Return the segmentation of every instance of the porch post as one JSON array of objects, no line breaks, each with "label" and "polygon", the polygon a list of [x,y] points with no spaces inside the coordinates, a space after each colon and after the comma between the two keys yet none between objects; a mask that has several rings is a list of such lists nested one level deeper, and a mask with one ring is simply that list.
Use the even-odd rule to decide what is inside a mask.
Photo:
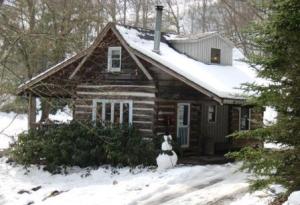
[{"label": "porch post", "polygon": [[31,91],[29,94],[28,103],[28,128],[31,129],[35,128],[36,118],[36,98],[32,95]]}]

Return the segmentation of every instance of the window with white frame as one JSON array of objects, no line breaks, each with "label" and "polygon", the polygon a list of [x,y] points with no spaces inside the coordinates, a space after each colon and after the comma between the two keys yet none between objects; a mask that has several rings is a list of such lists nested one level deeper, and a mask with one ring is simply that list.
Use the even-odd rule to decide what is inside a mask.
[{"label": "window with white frame", "polygon": [[215,121],[216,123],[216,106],[214,105],[209,105],[208,108],[208,122],[214,123]]},{"label": "window with white frame", "polygon": [[109,47],[108,52],[108,71],[111,72],[120,72],[121,70],[121,47]]},{"label": "window with white frame", "polygon": [[108,122],[119,124],[119,123],[130,124],[132,123],[132,101],[114,100],[99,100],[97,99],[93,101],[93,121]]}]

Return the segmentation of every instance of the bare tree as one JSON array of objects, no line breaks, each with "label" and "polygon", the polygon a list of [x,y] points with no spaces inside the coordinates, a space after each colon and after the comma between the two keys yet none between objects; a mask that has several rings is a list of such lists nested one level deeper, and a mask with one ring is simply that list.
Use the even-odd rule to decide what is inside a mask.
[{"label": "bare tree", "polygon": [[169,23],[174,26],[175,26],[176,30],[176,31],[179,35],[180,31],[180,17],[179,4],[177,0],[166,0],[167,9],[166,10],[167,14],[169,18],[167,19],[170,21]]},{"label": "bare tree", "polygon": [[131,0],[131,5],[132,5],[135,16],[134,22],[134,26],[138,26],[140,22],[140,12],[141,8],[142,0]]},{"label": "bare tree", "polygon": [[207,30],[207,17],[206,19],[207,13],[207,5],[208,7],[207,2],[207,0],[202,0],[202,4],[201,8],[202,8],[201,16],[202,32],[206,32]]},{"label": "bare tree", "polygon": [[123,2],[123,23],[125,26],[126,22],[127,8],[127,0],[123,0],[124,4]]}]

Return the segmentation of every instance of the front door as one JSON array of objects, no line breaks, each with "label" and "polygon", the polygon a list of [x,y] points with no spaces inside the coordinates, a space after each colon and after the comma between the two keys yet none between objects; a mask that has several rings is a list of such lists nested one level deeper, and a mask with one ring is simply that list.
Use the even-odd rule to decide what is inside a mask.
[{"label": "front door", "polygon": [[182,147],[189,147],[189,141],[190,123],[190,104],[188,103],[178,103],[177,110],[177,141],[181,146]]}]

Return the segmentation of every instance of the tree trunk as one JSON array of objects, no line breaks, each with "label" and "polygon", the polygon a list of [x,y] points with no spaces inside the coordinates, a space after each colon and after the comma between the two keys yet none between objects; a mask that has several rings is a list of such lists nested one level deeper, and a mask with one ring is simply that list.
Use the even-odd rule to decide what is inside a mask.
[{"label": "tree trunk", "polygon": [[49,119],[50,109],[50,103],[48,102],[52,101],[48,98],[42,98],[41,101],[41,105],[42,113],[40,121],[41,124],[41,122],[45,122]]},{"label": "tree trunk", "polygon": [[202,5],[202,31],[203,33],[207,31],[206,26],[207,22],[206,21],[207,5],[207,1],[205,0],[203,0]]},{"label": "tree trunk", "polygon": [[140,16],[139,12],[140,13],[141,4],[140,0],[136,2],[135,9],[135,21],[134,26],[138,26],[140,17],[139,14]]},{"label": "tree trunk", "polygon": [[32,93],[29,93],[28,104],[28,128],[31,129],[35,128],[36,118],[36,99],[37,98],[33,97]]},{"label": "tree trunk", "polygon": [[127,0],[124,0],[124,4],[123,11],[124,15],[123,20],[123,24],[126,25],[126,20],[127,6]]}]

